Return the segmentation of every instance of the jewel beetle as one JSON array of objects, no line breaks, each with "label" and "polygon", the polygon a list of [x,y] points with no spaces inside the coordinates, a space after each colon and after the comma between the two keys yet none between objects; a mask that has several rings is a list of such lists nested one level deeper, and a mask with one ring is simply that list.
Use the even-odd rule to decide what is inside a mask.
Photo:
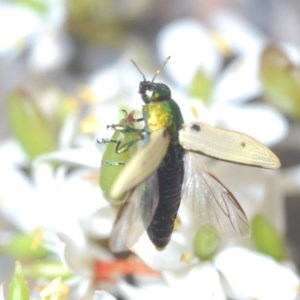
[{"label": "jewel beetle", "polygon": [[123,203],[116,220],[111,239],[110,245],[113,251],[122,251],[133,246],[145,230],[152,242],[158,250],[164,249],[169,243],[180,203],[184,201],[191,207],[194,215],[201,223],[210,226],[222,235],[237,236],[249,236],[249,225],[246,215],[237,200],[224,184],[201,163],[201,155],[207,156],[234,163],[272,169],[280,168],[280,162],[276,155],[264,145],[252,137],[243,133],[215,127],[199,122],[185,123],[179,106],[172,98],[170,89],[166,84],[154,82],[157,76],[165,66],[170,57],[168,57],[157,71],[151,81],[147,80],[143,73],[133,61],[133,63],[144,79],[139,84],[139,92],[144,103],[142,110],[144,125],[144,129],[137,129],[133,127],[119,126],[114,129],[126,132],[132,130],[143,134],[145,146],[139,150],[131,157],[115,180],[109,193],[110,199],[117,199],[125,193],[129,194],[127,200]]}]

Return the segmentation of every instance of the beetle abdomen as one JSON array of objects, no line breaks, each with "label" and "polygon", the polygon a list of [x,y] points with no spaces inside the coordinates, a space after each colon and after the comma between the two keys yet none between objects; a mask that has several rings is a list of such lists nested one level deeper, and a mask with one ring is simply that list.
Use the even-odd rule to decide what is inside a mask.
[{"label": "beetle abdomen", "polygon": [[173,145],[171,144],[166,155],[157,171],[159,190],[159,202],[155,213],[150,224],[147,229],[148,236],[155,246],[159,249],[164,249],[169,242],[173,229],[181,198],[181,192],[183,177],[183,157],[184,151],[180,145]]}]

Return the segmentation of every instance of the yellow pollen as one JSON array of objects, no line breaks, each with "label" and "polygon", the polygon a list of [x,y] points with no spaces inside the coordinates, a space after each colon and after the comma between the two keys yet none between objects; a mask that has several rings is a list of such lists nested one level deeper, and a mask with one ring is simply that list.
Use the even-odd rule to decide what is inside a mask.
[{"label": "yellow pollen", "polygon": [[102,123],[101,122],[96,116],[94,113],[91,113],[91,114],[82,120],[81,121],[79,127],[81,132],[86,133],[92,133],[96,132],[97,128],[98,130],[100,126],[101,128]]},{"label": "yellow pollen", "polygon": [[197,119],[199,118],[199,114],[197,108],[195,106],[191,106],[191,112],[193,116]]},{"label": "yellow pollen", "polygon": [[213,32],[212,35],[213,40],[216,47],[222,55],[226,57],[230,57],[233,56],[233,52],[234,52],[231,46],[229,41],[226,38],[226,37],[219,32]]},{"label": "yellow pollen", "polygon": [[79,110],[79,105],[77,100],[71,97],[68,97],[64,98],[64,100],[65,106],[68,112],[74,112]]},{"label": "yellow pollen", "polygon": [[191,260],[192,256],[191,252],[185,252],[187,253],[182,253],[180,259],[181,262],[189,262]]},{"label": "yellow pollen", "polygon": [[51,281],[48,285],[40,287],[42,288],[42,289],[40,293],[41,299],[44,300],[66,300],[69,292],[69,286],[64,283],[63,283],[61,278],[55,278],[55,279]]},{"label": "yellow pollen", "polygon": [[78,95],[83,101],[87,103],[92,104],[99,102],[99,100],[97,96],[95,94],[90,87],[91,86],[85,85],[81,85],[78,89]]},{"label": "yellow pollen", "polygon": [[33,250],[38,248],[41,247],[43,235],[43,229],[41,227],[37,227],[34,231],[33,241],[32,244],[32,248]]}]

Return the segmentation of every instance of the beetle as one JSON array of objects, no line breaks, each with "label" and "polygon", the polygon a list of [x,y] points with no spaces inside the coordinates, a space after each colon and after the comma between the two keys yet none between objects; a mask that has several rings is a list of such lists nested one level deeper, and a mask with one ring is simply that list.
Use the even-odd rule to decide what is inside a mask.
[{"label": "beetle", "polygon": [[[124,167],[114,182],[110,191],[110,197],[114,199],[127,192],[129,196],[122,206],[117,217],[113,231],[110,245],[113,251],[121,251],[134,245],[145,229],[150,239],[158,250],[164,249],[170,240],[178,210],[181,201],[185,201],[191,208],[196,217],[203,223],[212,227],[221,234],[233,236],[248,236],[250,231],[246,215],[234,196],[219,179],[202,165],[200,154],[229,162],[271,169],[276,169],[280,167],[280,162],[276,155],[259,141],[248,135],[239,132],[217,128],[201,122],[185,123],[178,104],[172,99],[170,89],[166,84],[154,82],[157,76],[165,66],[170,57],[168,57],[157,71],[151,81],[147,80],[136,64],[132,61],[143,77],[139,87],[139,92],[144,103],[142,110],[145,125],[144,129],[146,146],[137,151]],[[126,131],[126,127],[120,126],[114,129]]]}]

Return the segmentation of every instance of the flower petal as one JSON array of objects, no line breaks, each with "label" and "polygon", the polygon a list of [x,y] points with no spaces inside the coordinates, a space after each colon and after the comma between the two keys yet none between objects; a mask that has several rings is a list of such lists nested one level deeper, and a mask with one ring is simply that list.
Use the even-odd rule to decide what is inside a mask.
[{"label": "flower petal", "polygon": [[115,297],[105,291],[101,290],[102,291],[95,291],[94,295],[93,296],[92,300],[118,300]]},{"label": "flower petal", "polygon": [[292,195],[299,194],[300,192],[300,166],[299,164],[286,169],[285,169],[282,174],[282,185],[284,190],[287,195]]},{"label": "flower petal", "polygon": [[46,155],[40,155],[35,161],[35,168],[39,165],[44,162],[59,162],[71,165],[83,166],[96,169],[99,169],[101,160],[100,154],[96,147],[91,147],[84,149],[79,149],[73,148],[61,150],[45,154]]},{"label": "flower petal", "polygon": [[[37,34],[40,25],[40,21],[38,17],[34,12],[27,8],[15,5],[1,3],[0,16],[0,53],[12,53],[16,54],[21,51],[27,46],[26,39],[33,36]],[[8,28],[9,30],[9,35],[8,32]],[[18,20],[18,22],[15,21]]]},{"label": "flower petal", "polygon": [[217,106],[215,107],[217,118],[220,124],[226,128],[242,132],[250,135],[256,138],[263,143],[267,145],[273,145],[279,142],[287,135],[288,129],[288,124],[283,116],[276,110],[268,106],[261,104],[255,104],[241,107],[235,106]]},{"label": "flower petal", "polygon": [[236,102],[244,102],[259,96],[262,92],[261,84],[258,75],[260,54],[260,50],[253,53],[249,53],[242,55],[231,63],[216,81],[215,89],[213,95],[213,103]]},{"label": "flower petal", "polygon": [[226,299],[221,283],[219,275],[217,271],[214,266],[210,263],[203,263],[205,264],[198,265],[188,269],[188,271],[184,272],[174,273],[166,272],[162,275],[167,281],[171,289],[173,289],[179,300],[184,298],[187,292],[193,293],[196,297],[189,294],[189,299],[212,299],[219,300]]},{"label": "flower petal", "polygon": [[206,73],[210,74],[215,74],[220,67],[221,59],[219,56],[209,33],[201,23],[193,19],[183,19],[169,24],[160,31],[157,40],[158,51],[160,60],[164,59],[170,55],[172,59],[172,63],[167,64],[165,68],[171,78],[172,78],[180,85],[186,86],[191,83],[193,77],[198,69],[202,69]]},{"label": "flower petal", "polygon": [[265,43],[266,39],[260,32],[243,18],[231,12],[224,10],[218,10],[211,18],[211,23],[214,28],[219,31],[230,44],[234,51],[238,53],[249,53],[249,51],[257,50],[259,48]]},{"label": "flower petal", "polygon": [[227,296],[240,299],[248,298],[264,300],[271,299],[275,300],[286,299],[295,299],[299,289],[299,279],[293,271],[279,264],[274,260],[269,257],[252,252],[242,248],[235,247],[233,248],[229,248],[218,255],[215,260],[215,264],[224,277],[229,288]]}]

